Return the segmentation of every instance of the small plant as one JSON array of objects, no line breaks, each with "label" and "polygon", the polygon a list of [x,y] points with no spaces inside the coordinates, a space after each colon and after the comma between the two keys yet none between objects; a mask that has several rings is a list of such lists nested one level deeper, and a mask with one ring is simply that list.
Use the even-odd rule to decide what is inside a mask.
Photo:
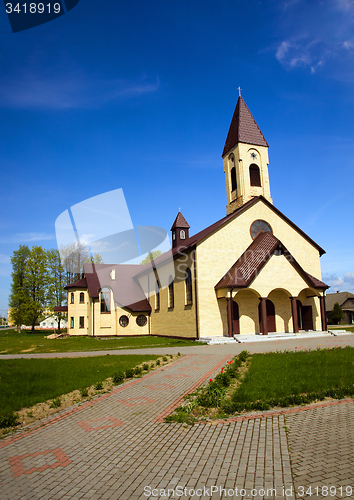
[{"label": "small plant", "polygon": [[164,362],[167,362],[168,360],[166,356],[165,356],[162,358]]},{"label": "small plant", "polygon": [[113,382],[115,385],[120,384],[124,382],[124,373],[122,372],[118,372],[113,375]]},{"label": "small plant", "polygon": [[127,379],[135,377],[134,376],[134,370],[132,369],[127,369],[125,373],[125,376]]},{"label": "small plant", "polygon": [[88,397],[88,388],[82,388],[80,391],[81,397],[84,398]]},{"label": "small plant", "polygon": [[11,427],[18,425],[19,425],[18,419],[18,415],[13,412],[8,412],[10,413],[7,413],[0,415],[0,428],[4,428]]},{"label": "small plant", "polygon": [[158,366],[160,366],[161,362],[160,359],[157,359],[156,364]]},{"label": "small plant", "polygon": [[180,357],[181,355],[180,351],[179,353],[178,351],[177,356]]},{"label": "small plant", "polygon": [[102,390],[103,388],[103,383],[101,382],[96,382],[94,385],[94,389],[98,391]]},{"label": "small plant", "polygon": [[50,405],[50,408],[57,408],[61,406],[61,398],[59,397],[54,399],[53,399]]},{"label": "small plant", "polygon": [[33,417],[33,411],[29,411],[28,413],[27,411],[27,416],[31,418]]},{"label": "small plant", "polygon": [[153,369],[155,367],[155,363],[151,363],[150,365],[150,369]]},{"label": "small plant", "polygon": [[148,371],[149,369],[149,365],[146,363],[143,364],[143,369],[144,371]]},{"label": "small plant", "polygon": [[134,370],[135,375],[139,376],[140,375],[142,374],[143,369],[141,367],[137,366]]},{"label": "small plant", "polygon": [[169,356],[171,360],[173,359],[173,355],[169,354],[168,356]]}]

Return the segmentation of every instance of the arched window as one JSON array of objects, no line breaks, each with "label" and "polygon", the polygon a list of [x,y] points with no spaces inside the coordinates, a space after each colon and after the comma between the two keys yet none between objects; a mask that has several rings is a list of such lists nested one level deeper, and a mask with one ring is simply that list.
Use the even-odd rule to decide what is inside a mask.
[{"label": "arched window", "polygon": [[160,287],[158,282],[156,283],[155,292],[156,292],[155,299],[155,310],[160,310]]},{"label": "arched window", "polygon": [[186,231],[182,230],[180,232],[180,239],[183,239],[184,241],[185,237],[185,232]]},{"label": "arched window", "polygon": [[100,297],[101,299],[101,313],[110,313],[111,311],[111,293],[109,289],[107,288],[103,288],[101,291]]},{"label": "arched window", "polygon": [[186,274],[185,284],[186,286],[186,303],[187,305],[191,305],[193,303],[192,290],[192,279],[191,270],[188,268],[187,267]]},{"label": "arched window", "polygon": [[234,167],[232,167],[231,172],[231,191],[233,191],[237,189],[236,169],[235,167]]},{"label": "arched window", "polygon": [[169,279],[169,308],[174,308],[174,284],[172,276],[170,276]]},{"label": "arched window", "polygon": [[261,187],[260,171],[258,166],[255,164],[251,164],[249,168],[250,176],[250,185],[253,186]]},{"label": "arched window", "polygon": [[71,304],[74,304],[74,294],[72,291],[71,296]]},{"label": "arched window", "polygon": [[84,303],[84,294],[82,291],[80,294],[80,299],[79,300],[81,304]]}]

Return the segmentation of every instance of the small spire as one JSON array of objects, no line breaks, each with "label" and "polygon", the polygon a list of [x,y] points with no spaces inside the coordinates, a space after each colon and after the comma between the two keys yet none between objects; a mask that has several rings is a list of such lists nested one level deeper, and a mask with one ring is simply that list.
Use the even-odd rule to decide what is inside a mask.
[{"label": "small spire", "polygon": [[244,89],[240,88],[240,85],[237,89],[239,92],[239,97],[241,97],[241,91]]}]

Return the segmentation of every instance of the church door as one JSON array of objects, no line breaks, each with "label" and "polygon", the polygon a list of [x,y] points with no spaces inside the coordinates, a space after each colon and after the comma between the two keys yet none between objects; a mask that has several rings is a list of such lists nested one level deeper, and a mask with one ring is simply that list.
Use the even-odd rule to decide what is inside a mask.
[{"label": "church door", "polygon": [[[267,299],[266,301],[267,319],[268,332],[274,332],[276,331],[275,318],[275,308],[273,302]],[[263,327],[261,309],[261,303],[260,303],[258,308],[259,314],[259,324],[260,332],[262,333],[264,332]]]},{"label": "church door", "polygon": [[312,310],[312,306],[302,306],[302,319],[303,329],[306,330],[313,330],[313,321]]},{"label": "church door", "polygon": [[233,335],[238,334],[240,334],[239,321],[239,308],[237,302],[233,301],[233,314],[232,329]]}]

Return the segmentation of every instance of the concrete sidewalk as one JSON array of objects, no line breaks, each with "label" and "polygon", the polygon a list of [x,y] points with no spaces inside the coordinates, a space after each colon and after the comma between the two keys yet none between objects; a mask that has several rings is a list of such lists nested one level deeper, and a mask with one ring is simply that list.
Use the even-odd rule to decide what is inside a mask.
[{"label": "concrete sidewalk", "polygon": [[[192,427],[163,423],[163,416],[180,403],[183,394],[192,390],[213,375],[236,352],[230,352],[230,346],[180,348],[191,350],[181,359],[145,376],[115,388],[112,392],[46,420],[29,430],[14,435],[0,442],[0,500],[55,499],[112,499],[116,500],[154,498],[254,498],[259,499],[282,498],[323,498],[321,489],[316,497],[316,486],[333,486],[337,488],[334,498],[351,498],[346,489],[352,480],[354,440],[353,420],[354,412],[353,402],[328,403],[311,407],[244,416],[215,424],[199,424]],[[332,338],[331,342],[344,345],[345,339]],[[292,346],[293,349],[308,349],[308,345]],[[306,487],[307,494],[302,495],[301,486]],[[239,345],[237,351],[241,351],[245,346]],[[312,486],[312,497],[308,494]]]}]

